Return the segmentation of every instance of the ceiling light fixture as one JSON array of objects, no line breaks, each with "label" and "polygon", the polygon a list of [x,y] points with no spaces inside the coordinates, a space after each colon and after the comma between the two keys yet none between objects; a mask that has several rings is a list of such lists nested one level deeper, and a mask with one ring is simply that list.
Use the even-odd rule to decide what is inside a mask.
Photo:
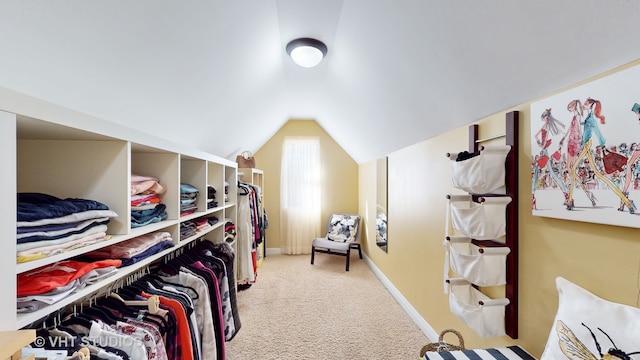
[{"label": "ceiling light fixture", "polygon": [[299,38],[291,41],[287,44],[286,49],[287,52],[295,63],[303,67],[310,68],[318,65],[327,53],[327,46],[322,42],[318,40],[310,38]]}]

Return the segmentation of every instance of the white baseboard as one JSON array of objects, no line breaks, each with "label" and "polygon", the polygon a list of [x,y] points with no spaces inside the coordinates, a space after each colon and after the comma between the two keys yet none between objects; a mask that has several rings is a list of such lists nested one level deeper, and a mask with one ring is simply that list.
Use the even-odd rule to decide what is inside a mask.
[{"label": "white baseboard", "polygon": [[427,337],[431,342],[437,342],[439,335],[424,319],[397,289],[374,263],[363,253],[363,258],[374,273],[404,310]]}]

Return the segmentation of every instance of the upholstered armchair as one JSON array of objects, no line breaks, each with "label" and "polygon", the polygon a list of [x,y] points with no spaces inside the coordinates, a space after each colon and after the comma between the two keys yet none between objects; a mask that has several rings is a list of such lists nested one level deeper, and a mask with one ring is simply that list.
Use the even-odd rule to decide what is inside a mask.
[{"label": "upholstered armchair", "polygon": [[360,245],[360,215],[354,214],[343,214],[333,213],[330,218],[327,229],[327,233],[325,237],[319,238],[315,238],[312,243],[311,260],[311,264],[314,265],[315,253],[318,252],[346,257],[346,271],[349,271],[350,257],[350,253],[351,249],[357,249],[359,254],[360,259],[362,259],[362,253]]}]

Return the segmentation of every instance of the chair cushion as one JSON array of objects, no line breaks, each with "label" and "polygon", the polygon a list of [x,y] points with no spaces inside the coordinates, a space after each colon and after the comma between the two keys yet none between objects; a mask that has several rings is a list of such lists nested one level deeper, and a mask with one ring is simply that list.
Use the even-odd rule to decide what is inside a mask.
[{"label": "chair cushion", "polygon": [[327,236],[327,239],[337,242],[342,242],[351,243],[356,241],[356,235],[358,231],[359,217],[357,216],[338,214],[333,214],[330,220]]},{"label": "chair cushion", "polygon": [[334,250],[346,251],[349,249],[350,243],[333,241],[326,238],[315,238],[312,243],[312,246],[318,248],[324,248]]}]

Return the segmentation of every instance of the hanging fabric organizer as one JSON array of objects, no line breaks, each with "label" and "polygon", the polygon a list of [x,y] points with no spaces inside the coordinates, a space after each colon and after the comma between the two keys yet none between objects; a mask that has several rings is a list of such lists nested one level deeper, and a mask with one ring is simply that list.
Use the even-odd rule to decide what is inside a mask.
[{"label": "hanging fabric organizer", "polygon": [[505,298],[497,299],[492,299],[478,290],[469,282],[463,279],[449,279],[450,287],[450,310],[475,332],[485,338],[505,335],[504,317],[505,313],[505,306],[509,304],[509,300]]},{"label": "hanging fabric organizer", "polygon": [[510,146],[484,146],[477,154],[461,153],[449,153],[448,156],[450,160],[451,176],[452,186],[470,193],[483,194],[491,193],[498,194],[505,194],[505,160],[511,148]]},{"label": "hanging fabric organizer", "polygon": [[481,247],[476,245],[471,242],[471,238],[463,236],[448,236],[450,253],[449,256],[451,269],[456,273],[461,275],[465,279],[474,284],[480,286],[497,286],[506,284],[506,259],[511,250],[507,247]]},{"label": "hanging fabric organizer", "polygon": [[479,202],[473,201],[472,195],[448,195],[451,212],[451,221],[455,230],[468,237],[478,240],[498,240],[506,234],[506,220],[505,216],[506,207],[511,201],[511,197],[495,197],[479,198]]},{"label": "hanging fabric organizer", "polygon": [[[447,208],[444,246],[446,250],[444,271],[445,293],[449,294],[450,311],[471,329],[483,338],[507,335],[517,339],[517,302],[518,217],[517,212],[518,176],[518,111],[506,113],[506,134],[478,140],[478,125],[470,125],[469,130],[469,151],[445,154],[451,161],[451,182],[454,187],[467,193],[462,195],[454,194],[447,195]],[[485,294],[480,287],[493,287],[504,286],[504,297],[492,298]],[[502,138],[506,138],[504,146],[478,146],[481,142]],[[451,279],[450,272],[456,273]],[[501,291],[491,291],[493,295]]]}]

